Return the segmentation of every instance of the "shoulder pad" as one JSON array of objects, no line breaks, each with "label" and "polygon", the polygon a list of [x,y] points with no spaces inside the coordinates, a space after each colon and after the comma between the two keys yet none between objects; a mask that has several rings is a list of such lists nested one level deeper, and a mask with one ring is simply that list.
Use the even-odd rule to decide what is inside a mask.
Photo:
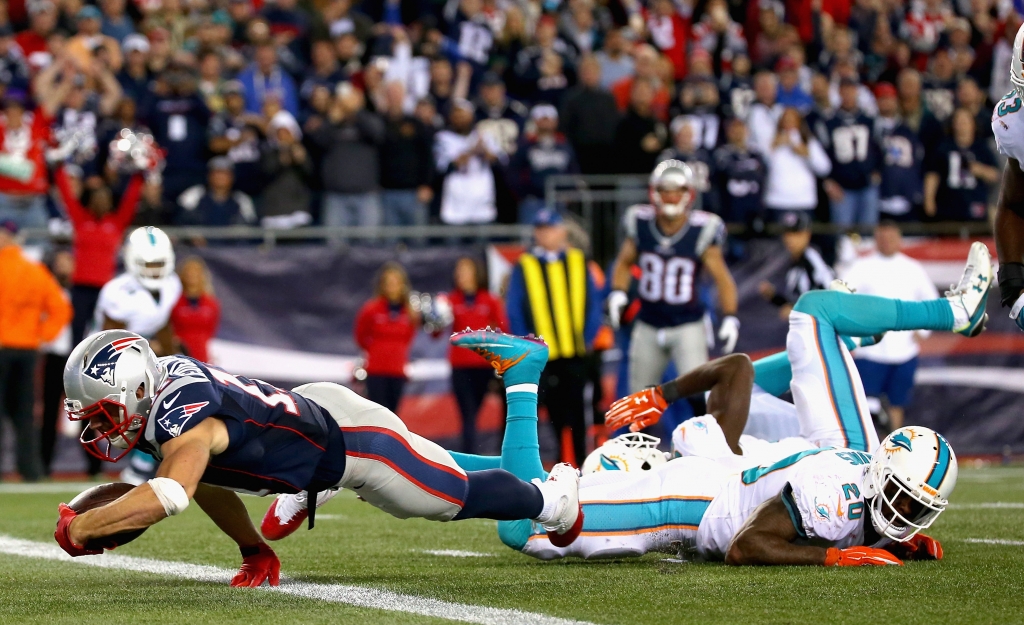
[{"label": "shoulder pad", "polygon": [[998,150],[1002,155],[1018,160],[1024,168],[1024,112],[1021,112],[1021,101],[1013,91],[1005,96],[996,104],[993,110],[991,126]]},{"label": "shoulder pad", "polygon": [[628,207],[623,217],[623,224],[627,238],[635,239],[637,235],[637,225],[639,221],[648,221],[653,220],[656,214],[656,210],[653,206],[645,204],[638,204]]},{"label": "shoulder pad", "polygon": [[698,256],[702,256],[710,246],[720,246],[724,244],[726,235],[724,223],[718,215],[700,210],[696,210],[691,213],[689,218],[691,226],[700,228],[700,234],[698,238],[695,250]]}]

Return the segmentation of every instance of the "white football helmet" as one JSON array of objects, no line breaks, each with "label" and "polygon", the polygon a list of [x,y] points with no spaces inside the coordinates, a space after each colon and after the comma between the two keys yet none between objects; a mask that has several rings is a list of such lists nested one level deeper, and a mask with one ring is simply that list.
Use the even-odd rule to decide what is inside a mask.
[{"label": "white football helmet", "polygon": [[[96,428],[90,427],[83,430],[80,441],[88,453],[103,460],[116,462],[135,446],[148,418],[154,396],[167,374],[166,368],[160,363],[146,339],[135,333],[120,329],[105,331],[89,336],[74,349],[68,358],[63,376],[66,397],[65,406],[69,419],[73,421],[91,421],[99,416]],[[142,386],[141,398],[137,393]]]},{"label": "white football helmet", "polygon": [[[941,435],[926,427],[908,426],[896,430],[886,437],[873,455],[869,468],[870,482],[866,486],[865,498],[871,498],[871,519],[875,529],[882,536],[900,542],[908,540],[917,533],[931,525],[948,504],[948,498],[954,489],[958,475],[957,460],[949,444]],[[907,518],[896,510],[893,504],[902,493],[916,502],[913,518]]]},{"label": "white football helmet", "polygon": [[158,290],[161,286],[163,280],[172,275],[175,270],[175,253],[169,238],[160,228],[149,226],[139,228],[132,232],[124,246],[124,262],[127,272],[135,277],[147,290]]},{"label": "white football helmet", "polygon": [[1021,57],[1024,52],[1024,24],[1022,24],[1015,37],[1014,42],[1010,68],[1010,80],[1018,96],[1024,99],[1024,58]]},{"label": "white football helmet", "polygon": [[627,433],[607,441],[588,456],[583,464],[582,471],[584,475],[601,471],[644,471],[652,469],[667,462],[667,454],[661,451],[657,447],[660,442],[659,438],[639,432],[637,433]]},{"label": "white football helmet", "polygon": [[[670,218],[675,218],[684,214],[692,205],[697,198],[696,177],[690,166],[679,160],[670,159],[662,162],[656,166],[650,177],[649,188],[651,200],[659,212]],[[682,197],[678,202],[670,203],[663,201],[661,191],[682,191]]]}]

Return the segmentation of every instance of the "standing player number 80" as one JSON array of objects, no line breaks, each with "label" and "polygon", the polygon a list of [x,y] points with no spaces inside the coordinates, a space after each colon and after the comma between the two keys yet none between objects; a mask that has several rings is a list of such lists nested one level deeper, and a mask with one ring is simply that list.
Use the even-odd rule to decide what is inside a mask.
[{"label": "standing player number 80", "polygon": [[645,300],[654,302],[663,301],[669,304],[684,304],[690,302],[693,296],[693,287],[695,264],[691,259],[680,257],[673,257],[666,260],[655,254],[649,253],[644,253],[640,256],[639,263],[642,270],[642,276],[639,283],[639,294]]}]

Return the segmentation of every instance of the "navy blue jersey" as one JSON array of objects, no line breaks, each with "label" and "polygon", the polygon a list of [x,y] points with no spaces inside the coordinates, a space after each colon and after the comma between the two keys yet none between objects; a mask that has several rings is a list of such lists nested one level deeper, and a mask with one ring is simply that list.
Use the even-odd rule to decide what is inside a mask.
[{"label": "navy blue jersey", "polygon": [[740,77],[729,75],[721,79],[719,87],[723,117],[731,117],[746,119],[750,109],[756,98],[752,85],[752,80],[748,77]]},{"label": "navy blue jersey", "polygon": [[726,145],[717,149],[714,154],[714,167],[715,185],[718,189],[721,206],[721,216],[731,222],[744,222],[751,216],[759,214],[762,209],[762,192],[767,171],[764,159],[758,154],[745,148],[739,149],[732,145]]},{"label": "navy blue jersey", "polygon": [[923,177],[924,147],[916,133],[900,121],[877,118],[875,128],[875,135],[883,150],[879,196],[880,200],[879,208],[884,213],[897,216],[906,215],[923,202]]},{"label": "navy blue jersey", "polygon": [[826,146],[832,163],[830,178],[846,189],[855,190],[864,188],[870,184],[872,172],[878,171],[880,163],[880,150],[872,135],[873,123],[870,118],[860,113],[855,113],[839,110],[826,122],[827,134]]},{"label": "navy blue jersey", "polygon": [[671,327],[700,320],[704,316],[705,308],[698,294],[698,280],[703,264],[703,254],[713,245],[721,246],[725,239],[725,227],[721,219],[713,214],[696,210],[691,212],[685,226],[671,237],[662,234],[656,223],[654,206],[635,206],[630,208],[625,217],[626,235],[636,243],[638,256],[637,263],[641,270],[638,288],[641,306],[636,318],[654,327]]},{"label": "navy blue jersey", "polygon": [[294,493],[303,490],[320,490],[337,484],[341,480],[345,463],[345,447],[340,428],[327,412],[310,400],[260,381],[234,375],[187,357],[173,356],[160,359],[169,375],[157,390],[144,432],[144,442],[138,447],[160,460],[162,445],[192,429],[208,418],[219,418],[228,427],[229,445],[223,453],[211,457],[201,481],[207,484],[255,494]]},{"label": "navy blue jersey", "polygon": [[976,178],[971,172],[972,163],[977,162],[994,167],[996,164],[994,155],[983,140],[976,140],[972,146],[962,148],[955,144],[950,138],[940,144],[926,166],[928,172],[938,174],[939,178],[939,186],[936,196],[936,217],[941,220],[958,221],[981,220],[987,219],[988,184]]}]

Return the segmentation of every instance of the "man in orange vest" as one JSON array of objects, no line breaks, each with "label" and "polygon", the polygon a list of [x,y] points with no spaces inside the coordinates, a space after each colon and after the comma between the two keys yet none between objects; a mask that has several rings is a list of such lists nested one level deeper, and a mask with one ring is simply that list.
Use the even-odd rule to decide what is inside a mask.
[{"label": "man in orange vest", "polygon": [[17,438],[17,467],[24,481],[37,481],[42,473],[39,458],[39,438],[33,422],[34,382],[37,353],[41,344],[52,340],[71,319],[71,308],[59,284],[43,266],[25,257],[16,240],[18,225],[12,221],[0,222],[0,410],[8,415],[14,426]]}]

